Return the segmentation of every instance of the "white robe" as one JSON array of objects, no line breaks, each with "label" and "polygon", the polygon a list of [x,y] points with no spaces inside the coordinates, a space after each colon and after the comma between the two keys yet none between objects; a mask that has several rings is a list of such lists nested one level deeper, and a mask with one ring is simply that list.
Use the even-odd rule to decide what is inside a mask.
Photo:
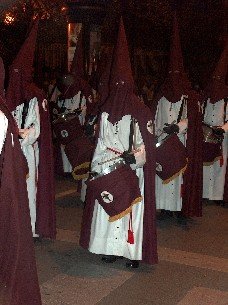
[{"label": "white robe", "polygon": [[[142,260],[143,225],[144,205],[144,200],[133,206],[132,213],[133,229],[134,233],[135,243],[131,244],[127,243],[129,224],[129,214],[122,218],[112,223],[108,221],[109,217],[97,200],[96,200],[93,214],[89,247],[90,252],[98,254],[122,256],[132,260]],[[131,117],[130,115],[124,116],[117,126],[111,124],[108,120],[108,113],[103,113],[101,118],[100,131],[98,142],[94,155],[92,163],[92,171],[95,171],[99,173],[118,161],[113,161],[100,165],[97,163],[107,160],[116,156],[116,154],[106,148],[108,147],[113,148],[121,152],[125,151],[129,149],[129,140]],[[144,194],[144,181],[143,168],[132,165],[132,169],[137,171],[135,172],[139,178],[139,185],[142,197]],[[135,139],[136,147],[141,147],[144,145],[138,125],[136,125],[136,134]]]},{"label": "white robe", "polygon": [[5,140],[8,127],[8,120],[2,111],[0,111],[0,155],[2,151],[2,149],[4,145]]},{"label": "white robe", "polygon": [[[212,165],[203,167],[203,198],[211,200],[223,200],[224,189],[226,170],[227,165],[228,147],[228,136],[227,132],[224,136],[223,145],[223,166],[220,166],[220,162],[219,160],[213,163]],[[210,103],[210,100],[207,100],[207,105],[205,109],[204,122],[212,126],[220,126],[224,125],[224,100],[220,100],[214,104]],[[228,117],[228,106],[226,109],[226,121]]]},{"label": "white robe", "polygon": [[[81,91],[79,91],[74,97],[70,99],[60,100],[58,101],[58,105],[60,108],[64,106],[65,107],[66,107],[65,113],[69,113],[72,112],[80,107],[82,108],[82,112],[81,113],[78,117],[81,125],[84,125],[85,121],[86,113],[86,99],[83,95],[82,99],[81,104],[80,106],[80,101]],[[71,173],[72,171],[72,167],[65,153],[64,147],[62,145],[61,148],[61,152],[63,165],[63,169],[64,173]]]},{"label": "white robe", "polygon": [[[163,209],[171,211],[181,211],[182,207],[181,187],[183,182],[183,176],[181,173],[180,175],[167,184],[162,184],[163,180],[156,174],[156,190],[155,188],[156,196],[156,209]],[[164,96],[159,100],[155,120],[155,133],[158,137],[162,133],[165,123],[171,124],[173,121],[177,121],[182,102],[184,97],[182,96],[181,100],[175,103],[170,103]],[[178,124],[180,130],[178,136],[182,143],[186,146],[186,139],[187,119],[182,119]],[[187,113],[186,107],[184,107],[182,117],[186,117]],[[159,141],[167,136],[167,134],[164,134],[158,138]],[[172,160],[169,161],[172,162]]]},{"label": "white robe", "polygon": [[[25,138],[21,139],[20,142],[23,152],[27,160],[29,171],[29,176],[27,180],[27,188],[29,200],[29,204],[31,221],[33,236],[38,236],[35,234],[36,212],[36,203],[37,185],[38,173],[39,153],[39,149],[37,140],[40,134],[40,121],[39,108],[37,98],[33,98],[29,103],[29,107],[27,116],[25,121],[24,130],[25,128],[28,132]],[[21,128],[22,119],[22,115],[24,104],[20,104],[16,109],[13,113],[12,113],[14,117],[19,129]]]}]

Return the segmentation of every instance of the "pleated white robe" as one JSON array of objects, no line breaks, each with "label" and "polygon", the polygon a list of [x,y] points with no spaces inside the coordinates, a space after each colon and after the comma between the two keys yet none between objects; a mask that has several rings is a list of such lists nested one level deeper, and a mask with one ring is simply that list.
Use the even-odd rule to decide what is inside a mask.
[{"label": "pleated white robe", "polygon": [[[227,166],[228,146],[228,133],[224,134],[224,138],[222,148],[223,146],[223,165],[220,164],[220,160],[216,161],[212,165],[203,167],[203,198],[211,200],[223,200],[224,189],[226,170]],[[204,118],[204,122],[212,126],[220,126],[224,125],[224,100],[221,100],[213,104],[208,99],[205,111]],[[225,121],[228,119],[228,107],[226,107]]]},{"label": "pleated white robe", "polygon": [[[132,213],[132,218],[135,244],[127,244],[129,224],[129,214],[122,218],[112,223],[108,221],[109,217],[97,200],[96,200],[93,214],[89,247],[90,252],[98,254],[122,256],[132,260],[142,260],[143,225],[144,205],[144,200],[133,206]],[[108,160],[116,156],[116,154],[106,148],[109,147],[121,152],[125,151],[129,149],[129,140],[131,117],[130,115],[124,116],[121,121],[114,125],[108,121],[108,113],[102,113],[99,138],[92,162],[92,171],[95,171],[99,173],[119,160],[111,161],[100,166],[98,163]],[[142,197],[144,194],[144,181],[143,168],[132,165],[132,169],[137,171],[135,172],[139,178],[139,185]],[[136,125],[136,132],[135,141],[136,147],[143,147],[143,142],[142,137],[138,125]]]},{"label": "pleated white robe", "polygon": [[[27,161],[29,170],[29,176],[27,180],[27,188],[29,200],[29,204],[31,221],[33,236],[36,237],[35,231],[36,217],[36,205],[37,183],[38,175],[39,153],[39,149],[37,140],[40,134],[40,121],[39,108],[37,98],[33,98],[29,103],[29,107],[27,116],[25,122],[24,128],[29,132],[26,137],[20,140],[21,147]],[[22,115],[24,104],[20,104],[16,109],[13,113],[12,113],[15,119],[19,129],[21,129]]]},{"label": "pleated white robe", "polygon": [[[181,187],[183,182],[183,174],[180,175],[167,184],[162,184],[163,180],[157,175],[155,180],[156,184],[156,190],[155,188],[156,198],[156,209],[163,209],[171,211],[181,211],[182,207]],[[177,123],[179,112],[182,104],[183,96],[182,96],[181,100],[175,103],[171,103],[164,97],[161,98],[158,103],[155,119],[155,133],[158,137],[162,133],[165,123],[171,124],[174,120]],[[187,119],[182,119],[178,124],[180,130],[178,136],[182,143],[186,146],[186,137],[187,123]],[[158,142],[159,141],[165,138],[168,135],[165,133],[158,138]],[[187,117],[187,110],[184,106],[183,113],[183,117]],[[169,162],[173,162],[170,156],[170,158]],[[171,151],[169,155],[171,156]]]}]

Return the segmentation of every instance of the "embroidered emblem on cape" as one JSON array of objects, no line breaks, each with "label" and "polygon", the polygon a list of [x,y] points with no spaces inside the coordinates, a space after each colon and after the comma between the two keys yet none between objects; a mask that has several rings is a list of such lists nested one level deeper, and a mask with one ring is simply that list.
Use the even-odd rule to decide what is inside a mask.
[{"label": "embroidered emblem on cape", "polygon": [[156,171],[158,172],[162,172],[162,165],[158,163],[156,163]]},{"label": "embroidered emblem on cape", "polygon": [[101,194],[101,196],[103,200],[105,203],[109,203],[113,202],[113,195],[106,191],[103,191]]},{"label": "embroidered emblem on cape", "polygon": [[147,122],[147,129],[150,134],[153,134],[153,124],[152,120],[151,120]]},{"label": "embroidered emblem on cape", "polygon": [[61,132],[61,136],[64,138],[68,137],[68,134],[67,130],[62,130]]}]

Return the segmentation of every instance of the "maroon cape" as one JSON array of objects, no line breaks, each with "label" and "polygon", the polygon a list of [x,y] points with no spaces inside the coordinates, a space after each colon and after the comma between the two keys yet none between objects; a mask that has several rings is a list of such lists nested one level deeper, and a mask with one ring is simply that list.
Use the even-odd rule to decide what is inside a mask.
[{"label": "maroon cape", "polygon": [[[0,96],[0,109],[6,116],[8,120],[8,128],[5,143],[0,158],[0,250],[0,304],[9,305],[41,305],[41,299],[38,281],[35,257],[31,226],[28,198],[26,182],[26,175],[28,172],[27,163],[21,149],[14,120],[10,113]],[[12,146],[12,139],[14,143]]]},{"label": "maroon cape", "polygon": [[38,174],[37,197],[37,210],[36,231],[39,235],[45,238],[49,238],[54,239],[56,236],[56,223],[55,200],[55,192],[54,169],[54,155],[52,141],[52,133],[50,121],[50,115],[49,111],[48,104],[46,105],[46,109],[43,108],[42,103],[43,99],[42,92],[41,90],[38,96],[40,119],[41,127],[39,139],[39,161]]},{"label": "maroon cape", "polygon": [[188,126],[186,147],[187,151],[188,165],[183,178],[183,190],[182,194],[183,200],[183,206],[182,211],[185,216],[190,217],[198,217],[202,216],[202,201],[203,179],[203,143],[202,120],[202,115],[200,111],[198,101],[200,101],[200,97],[194,93],[189,95],[187,104],[188,120]]}]

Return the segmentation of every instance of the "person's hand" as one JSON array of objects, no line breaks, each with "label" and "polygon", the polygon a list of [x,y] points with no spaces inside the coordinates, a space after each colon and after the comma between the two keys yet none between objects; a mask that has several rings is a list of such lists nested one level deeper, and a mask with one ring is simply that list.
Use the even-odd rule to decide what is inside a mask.
[{"label": "person's hand", "polygon": [[28,136],[29,130],[30,129],[25,128],[27,129],[19,129],[19,137],[23,139],[26,138],[27,134]]},{"label": "person's hand", "polygon": [[176,124],[169,124],[171,125],[165,124],[166,125],[163,129],[164,132],[168,134],[178,133],[179,131],[179,126]]},{"label": "person's hand", "polygon": [[133,153],[129,153],[128,151],[124,151],[123,154],[120,155],[121,158],[123,158],[126,164],[135,164],[136,162],[136,161],[135,157]]}]

